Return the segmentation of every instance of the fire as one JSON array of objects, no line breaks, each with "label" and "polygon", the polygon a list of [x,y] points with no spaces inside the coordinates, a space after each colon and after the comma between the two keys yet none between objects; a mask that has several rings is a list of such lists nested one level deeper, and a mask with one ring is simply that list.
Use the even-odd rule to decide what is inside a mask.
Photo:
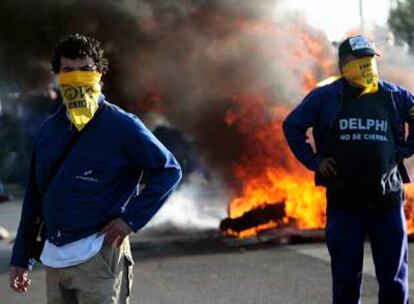
[{"label": "fire", "polygon": [[[241,164],[233,164],[236,179],[244,181],[241,195],[233,199],[229,206],[229,216],[236,219],[251,210],[256,209],[265,204],[275,204],[284,203],[286,216],[278,221],[271,221],[239,233],[228,231],[230,235],[241,237],[248,237],[256,234],[260,231],[276,228],[282,226],[291,225],[300,229],[323,228],[325,224],[325,213],[326,205],[324,189],[314,186],[313,174],[300,164],[289,150],[282,133],[281,124],[288,111],[286,108],[275,107],[267,119],[271,120],[266,124],[266,119],[260,118],[262,111],[263,97],[259,95],[245,95],[238,98],[239,105],[245,105],[244,111],[238,113],[230,112],[226,121],[231,126],[235,125],[239,128],[239,132],[250,132],[245,138],[250,138],[246,144],[245,157],[246,161]],[[261,119],[263,123],[256,126],[256,130],[250,130],[249,121],[256,122]]]},{"label": "fire", "polygon": [[406,195],[406,199],[405,210],[407,221],[407,229],[409,234],[414,234],[414,185],[412,184],[406,184],[405,187]]},{"label": "fire", "polygon": [[231,202],[230,213],[230,217],[235,218],[239,217],[251,209],[261,206],[264,202],[268,203],[277,202],[285,202],[286,217],[277,222],[271,221],[267,223],[242,232],[236,236],[243,237],[251,236],[262,230],[272,229],[282,225],[293,225],[299,229],[322,228],[325,226],[325,210],[326,204],[324,196],[324,190],[320,188],[315,188],[311,177],[308,172],[302,172],[303,175],[296,174],[302,171],[299,167],[299,172],[292,174],[288,172],[281,172],[276,168],[269,168],[265,175],[254,180],[250,180],[245,187],[242,196],[236,198]]}]

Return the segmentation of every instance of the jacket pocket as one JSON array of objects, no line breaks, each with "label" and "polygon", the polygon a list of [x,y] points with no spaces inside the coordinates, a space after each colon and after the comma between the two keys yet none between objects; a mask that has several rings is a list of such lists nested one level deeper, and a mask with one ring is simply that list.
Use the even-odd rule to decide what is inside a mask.
[{"label": "jacket pocket", "polygon": [[133,282],[133,267],[135,263],[134,262],[130,246],[129,238],[128,237],[124,240],[123,247],[123,252],[126,270],[126,295],[128,298],[131,294]]},{"label": "jacket pocket", "polygon": [[125,260],[127,272],[127,278],[126,276],[127,282],[126,281],[127,291],[127,297],[129,297],[131,295],[133,283],[133,268],[134,262],[131,255],[125,255]]}]

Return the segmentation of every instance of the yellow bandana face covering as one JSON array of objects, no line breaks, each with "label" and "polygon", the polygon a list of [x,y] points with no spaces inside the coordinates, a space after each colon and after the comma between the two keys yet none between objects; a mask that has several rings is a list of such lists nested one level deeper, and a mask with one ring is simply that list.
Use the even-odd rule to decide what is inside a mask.
[{"label": "yellow bandana face covering", "polygon": [[72,71],[70,72],[63,72],[58,74],[58,82],[61,93],[72,123],[74,124],[78,131],[81,131],[92,118],[98,109],[98,102],[101,91],[100,81],[102,76],[99,72],[93,71]]},{"label": "yellow bandana face covering", "polygon": [[346,64],[343,68],[342,76],[352,84],[353,84],[364,89],[360,95],[369,94],[378,92],[378,70],[375,58],[373,57],[364,57],[352,61]]}]

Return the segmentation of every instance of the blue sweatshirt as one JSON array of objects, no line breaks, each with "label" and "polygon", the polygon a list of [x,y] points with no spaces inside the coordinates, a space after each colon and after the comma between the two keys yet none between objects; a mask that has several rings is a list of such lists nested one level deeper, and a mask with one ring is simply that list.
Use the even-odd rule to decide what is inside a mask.
[{"label": "blue sweatshirt", "polygon": [[[318,172],[318,166],[323,158],[329,157],[328,152],[329,139],[332,131],[332,128],[340,113],[343,105],[343,88],[346,81],[342,78],[331,84],[315,89],[309,93],[293,111],[288,115],[283,124],[283,130],[288,143],[291,149],[298,160],[309,169],[316,172],[315,179],[316,185],[326,185],[326,182]],[[411,156],[414,152],[414,96],[407,90],[392,83],[380,80],[379,85],[380,89],[386,97],[386,109],[390,118],[390,126],[392,129],[395,140],[395,153],[399,171],[405,184],[411,181],[408,171],[402,160]],[[309,128],[313,128],[313,135],[316,147],[316,154],[308,142],[306,133]],[[406,134],[405,124],[409,126]]]},{"label": "blue sweatshirt", "polygon": [[[30,263],[28,256],[28,246],[29,230],[34,218],[36,205],[42,205],[46,236],[49,241],[57,246],[62,246],[98,232],[111,220],[120,217],[136,232],[151,219],[177,185],[182,176],[180,166],[174,157],[155,137],[136,116],[122,110],[118,107],[105,101],[102,94],[100,101],[101,112],[76,142],[56,173],[46,192],[46,185],[52,164],[59,156],[72,135],[78,132],[66,116],[66,108],[63,106],[43,124],[35,141],[30,177],[24,199],[21,217],[10,264],[19,267],[28,267]],[[142,192],[138,193],[139,180],[145,170],[147,177],[146,184]]]}]

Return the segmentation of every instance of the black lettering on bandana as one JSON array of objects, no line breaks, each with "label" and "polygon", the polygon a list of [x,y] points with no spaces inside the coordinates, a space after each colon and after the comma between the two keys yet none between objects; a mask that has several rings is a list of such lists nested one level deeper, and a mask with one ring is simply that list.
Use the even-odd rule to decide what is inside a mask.
[{"label": "black lettering on bandana", "polygon": [[68,102],[68,109],[81,108],[85,108],[87,105],[85,100],[74,100],[76,101],[72,101]]}]

